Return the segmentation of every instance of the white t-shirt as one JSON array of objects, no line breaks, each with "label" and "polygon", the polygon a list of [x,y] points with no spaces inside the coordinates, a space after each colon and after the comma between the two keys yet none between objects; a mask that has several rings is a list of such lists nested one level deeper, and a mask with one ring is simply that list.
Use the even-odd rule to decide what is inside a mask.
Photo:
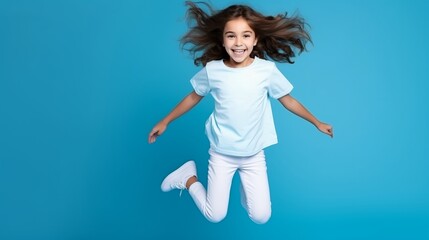
[{"label": "white t-shirt", "polygon": [[255,57],[254,61],[248,66],[240,68],[233,68],[226,66],[222,60],[216,60],[208,62],[205,67],[194,76],[190,81],[196,93],[202,97],[210,93],[214,97],[215,109],[206,122],[206,134],[210,142],[210,147],[215,151],[222,154],[236,156],[250,156],[269,146],[277,143],[277,136],[274,124],[270,102],[268,96],[277,99],[290,93],[293,88],[291,84],[278,69],[273,62],[265,60]]}]

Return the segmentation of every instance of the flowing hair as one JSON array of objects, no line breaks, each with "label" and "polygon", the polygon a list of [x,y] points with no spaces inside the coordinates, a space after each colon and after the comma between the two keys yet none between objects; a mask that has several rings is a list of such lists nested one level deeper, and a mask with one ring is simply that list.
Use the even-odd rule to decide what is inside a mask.
[{"label": "flowing hair", "polygon": [[[186,1],[186,6],[188,6],[186,17],[190,25],[190,30],[182,37],[180,41],[182,49],[186,49],[193,55],[194,63],[197,66],[201,64],[205,66],[209,61],[213,60],[228,59],[229,57],[223,46],[223,32],[225,24],[231,20],[239,18],[244,18],[255,33],[258,40],[250,56],[265,59],[270,58],[275,61],[282,62],[293,63],[292,58],[296,56],[295,52],[302,53],[306,48],[305,46],[307,42],[311,42],[311,38],[305,27],[307,25],[303,18],[296,16],[288,17],[287,13],[274,16],[266,16],[245,5],[232,5],[220,11],[216,11],[208,3]],[[204,5],[207,9],[205,12],[198,4]]]}]

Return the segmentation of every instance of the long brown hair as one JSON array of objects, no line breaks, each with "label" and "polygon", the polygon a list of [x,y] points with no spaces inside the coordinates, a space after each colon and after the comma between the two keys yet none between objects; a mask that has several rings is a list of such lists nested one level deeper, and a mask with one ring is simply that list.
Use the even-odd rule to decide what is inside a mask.
[{"label": "long brown hair", "polygon": [[[182,48],[188,50],[193,56],[195,65],[201,64],[205,66],[207,62],[213,60],[228,59],[229,57],[223,46],[223,32],[225,24],[229,21],[240,17],[244,18],[255,32],[258,41],[250,56],[257,57],[265,59],[270,58],[279,62],[283,62],[294,63],[291,58],[295,57],[295,52],[301,53],[306,50],[305,46],[307,42],[311,42],[311,38],[308,32],[305,28],[306,24],[303,18],[296,16],[288,17],[287,13],[274,16],[266,16],[245,5],[232,5],[220,11],[214,10],[209,4],[202,2],[195,3],[190,1],[185,2],[188,7],[187,14],[187,19],[190,24],[194,24],[186,34],[180,40]],[[204,5],[208,10],[206,13],[198,4]]]}]

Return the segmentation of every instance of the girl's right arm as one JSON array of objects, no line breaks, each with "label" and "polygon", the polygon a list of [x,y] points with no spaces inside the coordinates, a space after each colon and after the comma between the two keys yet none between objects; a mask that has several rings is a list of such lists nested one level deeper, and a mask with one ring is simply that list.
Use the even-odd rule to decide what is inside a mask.
[{"label": "girl's right arm", "polygon": [[197,95],[195,91],[193,91],[185,97],[165,118],[155,125],[151,132],[149,133],[148,142],[151,143],[155,142],[157,137],[163,134],[163,133],[166,129],[169,123],[170,123],[174,120],[182,115],[191,109],[197,104],[198,104],[203,97],[204,96]]}]

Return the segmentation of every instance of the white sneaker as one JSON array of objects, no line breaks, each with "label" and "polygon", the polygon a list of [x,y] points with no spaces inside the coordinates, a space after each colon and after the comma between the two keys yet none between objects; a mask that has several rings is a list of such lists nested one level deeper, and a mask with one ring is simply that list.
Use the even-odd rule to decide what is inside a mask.
[{"label": "white sneaker", "polygon": [[175,189],[179,189],[181,190],[180,194],[185,188],[186,190],[186,183],[189,178],[197,175],[195,162],[191,160],[190,160],[174,171],[169,174],[163,181],[161,185],[161,189],[163,192],[167,192],[172,190]]}]

